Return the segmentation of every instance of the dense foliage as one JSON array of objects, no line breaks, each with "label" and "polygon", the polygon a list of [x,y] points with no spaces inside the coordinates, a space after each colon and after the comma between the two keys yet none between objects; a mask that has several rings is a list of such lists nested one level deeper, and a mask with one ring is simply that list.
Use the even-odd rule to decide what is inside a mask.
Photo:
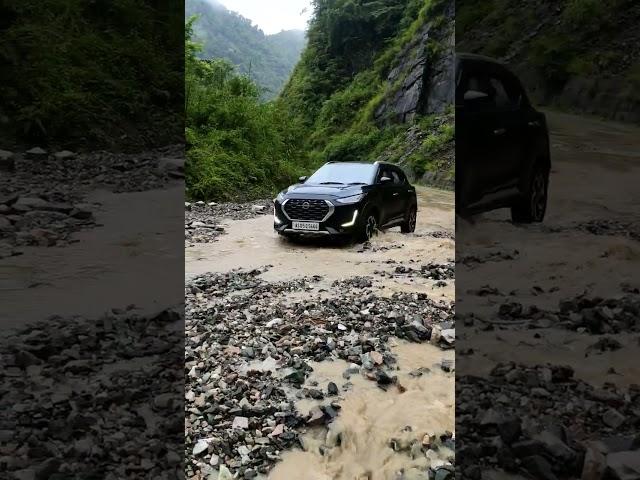
[{"label": "dense foliage", "polygon": [[304,32],[297,30],[283,31],[273,35],[266,35],[257,27],[252,25],[251,21],[234,12],[229,11],[223,6],[207,0],[187,0],[185,5],[187,18],[197,15],[198,19],[194,26],[194,37],[203,47],[199,55],[203,59],[220,58],[226,59],[234,65],[239,73],[247,75],[256,81],[258,85],[264,89],[262,96],[267,99],[274,98],[281,90],[298,60],[305,43]]},{"label": "dense foliage", "polygon": [[326,161],[372,161],[381,159],[402,164],[417,181],[427,172],[445,172],[450,180],[453,175],[453,111],[438,115],[418,115],[408,123],[375,121],[373,112],[398,86],[389,81],[389,74],[404,57],[409,58],[414,53],[405,47],[416,41],[418,32],[429,22],[438,26],[439,7],[445,0],[313,0],[314,14],[308,33],[308,45],[281,95],[273,102],[261,103],[256,85],[246,77],[238,74],[228,63],[220,60],[205,61],[199,58],[194,44],[188,39],[187,70],[187,139],[189,143],[187,172],[190,197],[212,199],[242,196],[251,197],[276,192],[301,174],[307,174]]},{"label": "dense foliage", "polygon": [[567,80],[573,76],[596,78],[618,76],[633,78],[640,66],[637,50],[627,47],[636,44],[640,38],[635,27],[640,17],[640,6],[636,0],[539,0],[525,4],[519,0],[489,0],[480,3],[472,0],[458,0],[456,13],[457,23],[456,44],[465,50],[471,50],[498,58],[508,57],[510,61],[526,66],[548,80],[547,90],[560,90]]},{"label": "dense foliage", "polygon": [[249,199],[273,194],[278,189],[294,180],[305,163],[301,141],[303,134],[297,123],[286,115],[281,106],[273,102],[263,103],[260,98],[260,89],[253,80],[237,73],[231,64],[222,59],[204,60],[197,57],[200,46],[191,40],[193,19],[186,26],[186,56],[185,95],[187,154],[187,196],[194,199]]},{"label": "dense foliage", "polygon": [[[414,123],[416,128],[425,128],[425,141],[411,155],[407,155],[407,124],[378,124],[374,119],[374,112],[384,97],[391,94],[396,86],[390,85],[387,77],[404,48],[426,22],[437,22],[437,8],[443,2],[426,0],[314,0],[315,14],[308,33],[309,44],[282,95],[283,101],[311,130],[307,148],[313,165],[332,160],[372,161],[381,158],[394,162],[403,162],[416,178],[435,168],[433,155],[444,148],[453,149],[453,115],[446,115],[446,121],[417,117]],[[431,123],[445,126],[431,129]]]},{"label": "dense foliage", "polygon": [[134,145],[148,145],[182,135],[181,123],[183,64],[183,36],[181,22],[174,21],[182,15],[180,6],[169,0],[150,1],[146,0],[95,0],[88,2],[77,0],[4,0],[0,6],[0,88],[2,99],[0,106],[4,136],[19,142],[57,143],[77,145],[91,142],[101,145],[121,145],[128,137]]}]

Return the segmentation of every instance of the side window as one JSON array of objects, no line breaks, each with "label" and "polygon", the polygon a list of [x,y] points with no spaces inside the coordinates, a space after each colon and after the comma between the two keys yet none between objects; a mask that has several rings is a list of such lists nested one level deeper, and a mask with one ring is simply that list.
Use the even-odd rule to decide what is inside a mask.
[{"label": "side window", "polygon": [[508,95],[504,85],[501,80],[495,77],[490,78],[490,83],[495,94],[494,99],[495,105],[497,109],[501,110],[505,110],[511,108],[512,104],[511,100]]},{"label": "side window", "polygon": [[401,184],[402,182],[402,180],[399,173],[397,171],[393,170],[391,171],[392,175],[393,183],[397,185]]},{"label": "side window", "polygon": [[496,102],[499,109],[514,109],[521,105],[523,94],[522,89],[517,80],[510,75],[505,74],[501,75],[496,75],[490,80],[495,87],[497,92]]},{"label": "side window", "polygon": [[379,170],[377,178],[377,183],[379,183],[382,178],[386,176],[392,178],[387,168],[385,167],[381,167]]}]

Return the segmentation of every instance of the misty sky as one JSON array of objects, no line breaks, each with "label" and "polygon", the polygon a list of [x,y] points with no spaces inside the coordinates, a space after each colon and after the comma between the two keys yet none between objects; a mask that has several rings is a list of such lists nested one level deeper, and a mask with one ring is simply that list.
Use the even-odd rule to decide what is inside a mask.
[{"label": "misty sky", "polygon": [[[289,30],[294,29],[305,30],[307,22],[312,12],[310,4],[310,0],[218,0],[228,9],[237,12],[249,19],[267,34],[271,34],[276,33],[282,30]],[[305,9],[306,13],[300,13]]]}]

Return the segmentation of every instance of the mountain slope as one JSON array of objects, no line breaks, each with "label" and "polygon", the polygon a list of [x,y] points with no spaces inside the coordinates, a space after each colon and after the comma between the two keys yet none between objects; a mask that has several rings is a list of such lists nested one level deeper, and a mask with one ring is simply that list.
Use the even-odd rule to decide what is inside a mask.
[{"label": "mountain slope", "polygon": [[304,31],[285,31],[272,35],[266,35],[259,29],[252,25],[251,21],[234,12],[229,11],[225,7],[210,0],[187,0],[185,6],[187,19],[196,14],[199,18],[194,25],[194,38],[203,44],[202,58],[223,58],[235,65],[239,73],[248,75],[265,89],[263,98],[273,98],[278,94],[287,80],[304,47],[305,42]]},{"label": "mountain slope", "polygon": [[575,111],[592,113],[620,120],[640,122],[640,33],[637,26],[640,21],[640,3],[635,0],[533,0],[526,2],[518,0],[487,0],[480,5],[472,0],[459,0],[456,5],[458,24],[456,35],[457,50],[484,54],[501,59],[519,73],[536,103],[555,106]]},{"label": "mountain slope", "polygon": [[452,188],[454,176],[453,55],[454,21],[454,4],[452,0],[337,0],[333,2],[315,2],[315,13],[308,32],[309,43],[281,96],[281,100],[294,117],[301,119],[311,132],[306,144],[312,164],[317,165],[329,160],[346,160],[363,161],[386,160],[401,164],[414,180]]}]

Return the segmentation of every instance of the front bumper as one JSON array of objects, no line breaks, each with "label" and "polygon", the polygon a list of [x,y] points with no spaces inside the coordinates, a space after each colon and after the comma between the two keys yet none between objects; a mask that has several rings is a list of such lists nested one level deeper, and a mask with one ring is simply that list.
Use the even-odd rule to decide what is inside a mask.
[{"label": "front bumper", "polygon": [[[279,201],[274,201],[274,230],[281,234],[291,235],[292,234],[310,236],[337,236],[352,235],[358,223],[361,211],[360,204],[340,205],[333,204],[333,211],[325,220],[319,222],[319,230],[315,231],[293,229],[293,223],[297,219],[291,219],[285,214]],[[307,222],[310,220],[298,220]]]}]

